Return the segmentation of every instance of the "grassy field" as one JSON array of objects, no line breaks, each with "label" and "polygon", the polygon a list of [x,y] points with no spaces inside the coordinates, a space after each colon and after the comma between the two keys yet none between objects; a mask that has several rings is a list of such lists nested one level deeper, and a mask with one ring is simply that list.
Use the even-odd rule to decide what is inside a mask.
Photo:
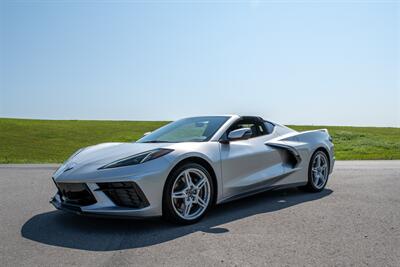
[{"label": "grassy field", "polygon": [[[68,156],[79,148],[104,142],[127,142],[137,140],[146,132],[151,131],[165,124],[167,122],[157,121],[67,121],[43,120],[4,119],[0,119],[0,163],[59,163],[64,161]],[[361,159],[400,159],[400,128],[351,127],[325,126],[288,126],[300,131],[314,129],[327,128],[334,139],[337,160]]]},{"label": "grassy field", "polygon": [[335,147],[335,151],[336,159],[341,160],[351,160],[355,159],[366,160],[371,159],[378,160],[383,160],[400,159],[400,128],[367,127],[321,126],[288,126],[298,131],[312,130],[315,129],[327,128],[331,136],[332,136]]}]

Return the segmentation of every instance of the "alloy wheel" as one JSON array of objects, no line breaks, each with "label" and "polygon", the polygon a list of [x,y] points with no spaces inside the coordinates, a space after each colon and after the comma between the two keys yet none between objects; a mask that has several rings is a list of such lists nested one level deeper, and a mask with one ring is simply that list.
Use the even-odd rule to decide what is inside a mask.
[{"label": "alloy wheel", "polygon": [[211,198],[210,189],[210,184],[208,179],[205,173],[198,169],[194,168],[190,168],[181,172],[176,178],[172,188],[171,197],[172,205],[174,210],[177,215],[186,220],[193,220],[197,218],[202,215],[207,208],[209,204]]},{"label": "alloy wheel", "polygon": [[323,188],[327,180],[328,176],[328,160],[324,152],[318,152],[315,156],[313,161],[312,164],[311,175],[313,186],[318,189],[319,189]]}]

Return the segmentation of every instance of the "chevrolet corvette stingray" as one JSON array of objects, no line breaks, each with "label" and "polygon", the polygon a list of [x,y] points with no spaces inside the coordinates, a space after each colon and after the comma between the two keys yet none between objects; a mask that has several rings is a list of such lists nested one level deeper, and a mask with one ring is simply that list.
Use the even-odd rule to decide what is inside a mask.
[{"label": "chevrolet corvette stingray", "polygon": [[144,218],[161,216],[176,223],[188,224],[198,222],[213,205],[226,202],[264,191],[292,187],[299,187],[311,192],[318,192],[323,190],[333,169],[335,159],[332,139],[326,129],[298,132],[282,125],[254,116],[225,115],[227,116],[208,116],[185,118],[168,124],[144,136],[136,142],[120,143],[105,143],[83,148],[77,151],[54,173],[52,178],[57,188],[57,192],[50,202],[58,209],[84,215]]}]

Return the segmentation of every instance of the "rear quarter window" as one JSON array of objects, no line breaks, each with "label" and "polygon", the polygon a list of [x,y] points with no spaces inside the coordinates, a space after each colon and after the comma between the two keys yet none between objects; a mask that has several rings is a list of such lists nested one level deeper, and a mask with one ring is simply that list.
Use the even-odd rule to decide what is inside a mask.
[{"label": "rear quarter window", "polygon": [[273,131],[275,127],[276,126],[272,123],[267,121],[265,121],[264,124],[266,128],[267,132],[267,134],[271,134]]}]

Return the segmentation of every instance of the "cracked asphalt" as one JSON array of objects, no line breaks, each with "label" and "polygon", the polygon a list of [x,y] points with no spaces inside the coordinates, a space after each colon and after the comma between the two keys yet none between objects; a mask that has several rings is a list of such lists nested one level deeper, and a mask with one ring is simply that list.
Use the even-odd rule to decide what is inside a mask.
[{"label": "cracked asphalt", "polygon": [[219,206],[213,209],[204,220],[197,224],[188,226],[175,226],[160,220],[140,221],[92,218],[82,217],[57,211],[47,202],[56,190],[50,178],[57,165],[0,165],[0,266],[7,266],[212,266],[400,266],[400,161],[338,161],[325,190],[316,194],[304,193],[296,189],[268,192]]}]

